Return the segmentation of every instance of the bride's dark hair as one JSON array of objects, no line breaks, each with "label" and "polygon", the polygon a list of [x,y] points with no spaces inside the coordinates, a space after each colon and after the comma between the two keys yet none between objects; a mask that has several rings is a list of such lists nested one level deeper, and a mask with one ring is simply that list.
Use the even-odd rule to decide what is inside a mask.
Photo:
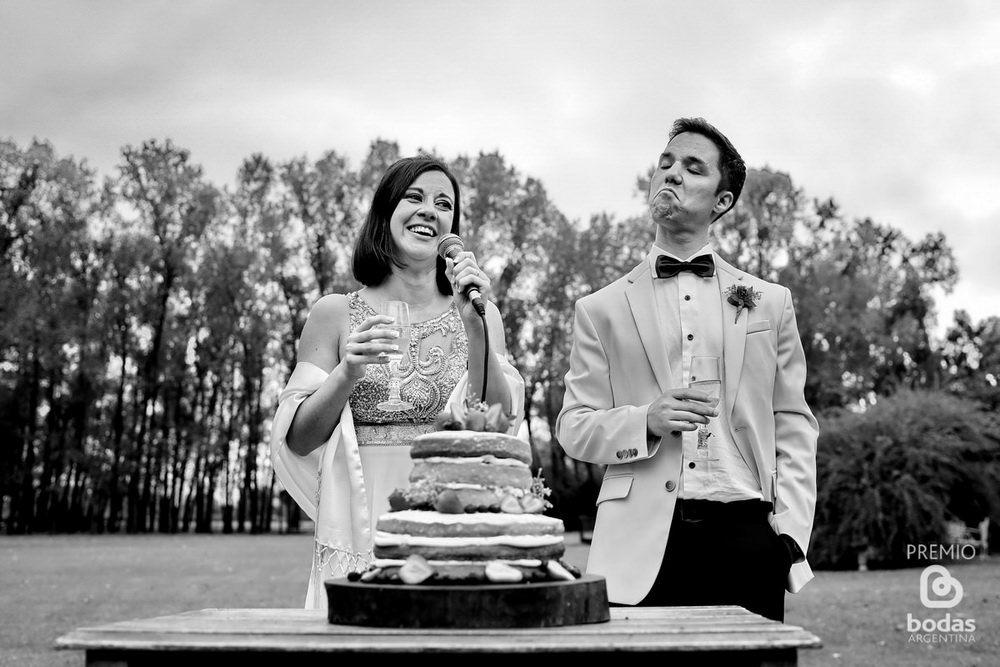
[{"label": "bride's dark hair", "polygon": [[[450,180],[455,193],[451,233],[458,234],[461,211],[460,200],[460,190],[457,180],[445,164],[434,158],[423,156],[401,158],[389,167],[376,188],[369,211],[358,235],[353,254],[353,275],[359,282],[367,286],[381,285],[390,273],[392,264],[401,266],[396,247],[390,232],[390,219],[399,202],[417,177],[428,171],[440,171]],[[445,261],[438,256],[437,263],[436,282],[440,293],[451,296],[453,290],[445,275]]]}]

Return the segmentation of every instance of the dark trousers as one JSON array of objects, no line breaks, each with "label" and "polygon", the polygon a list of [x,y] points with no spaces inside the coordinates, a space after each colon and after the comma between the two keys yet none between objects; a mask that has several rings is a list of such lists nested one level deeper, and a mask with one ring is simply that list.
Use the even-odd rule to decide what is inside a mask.
[{"label": "dark trousers", "polygon": [[737,605],[773,620],[783,621],[785,584],[791,561],[788,550],[766,520],[771,505],[760,501],[742,501],[727,503],[700,500],[690,501],[678,500],[663,561],[658,575],[650,591],[638,606]]}]

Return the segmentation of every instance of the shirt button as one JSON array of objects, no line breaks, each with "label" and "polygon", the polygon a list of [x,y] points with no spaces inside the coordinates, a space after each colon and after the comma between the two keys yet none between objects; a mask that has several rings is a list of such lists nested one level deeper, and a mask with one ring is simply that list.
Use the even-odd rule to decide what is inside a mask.
[{"label": "shirt button", "polygon": [[692,341],[694,337],[693,334],[688,334],[687,336],[687,340]]},{"label": "shirt button", "polygon": [[688,464],[690,469],[694,469],[696,466],[695,462],[689,462],[689,464]]},{"label": "shirt button", "polygon": [[676,487],[676,483],[672,480],[668,480],[665,484],[665,489],[669,492],[673,492]]}]

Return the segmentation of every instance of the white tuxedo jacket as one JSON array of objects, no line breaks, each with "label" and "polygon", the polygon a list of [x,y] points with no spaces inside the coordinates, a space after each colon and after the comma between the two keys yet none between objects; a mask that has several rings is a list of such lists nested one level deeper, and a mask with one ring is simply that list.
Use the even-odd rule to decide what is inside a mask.
[{"label": "white tuxedo jacket", "polygon": [[[646,406],[668,389],[686,386],[679,369],[670,367],[668,347],[656,325],[653,280],[648,261],[644,261],[629,274],[577,302],[569,371],[566,375],[564,403],[556,424],[557,438],[569,456],[585,462],[608,465],[597,502],[597,514],[586,571],[605,577],[610,601],[622,604],[637,604],[646,596],[656,577],[665,551],[682,469],[682,448],[679,434],[647,439]],[[722,292],[725,395],[720,409],[729,409],[730,434],[774,509],[769,521],[776,532],[787,534],[807,553],[813,521],[816,496],[815,459],[818,425],[804,398],[806,366],[789,290],[736,269],[716,255],[716,279]],[[755,307],[736,316],[735,308],[726,302],[725,291],[732,285],[746,285],[762,293]],[[813,576],[807,560],[792,565],[787,584],[788,591],[798,592]]]}]

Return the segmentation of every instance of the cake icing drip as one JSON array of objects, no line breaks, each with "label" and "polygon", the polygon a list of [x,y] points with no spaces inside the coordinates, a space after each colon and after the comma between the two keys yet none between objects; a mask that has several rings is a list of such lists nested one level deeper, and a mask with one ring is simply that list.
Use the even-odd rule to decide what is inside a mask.
[{"label": "cake icing drip", "polygon": [[527,469],[531,470],[528,465],[520,461],[506,458],[501,458],[491,455],[484,456],[464,457],[426,457],[419,460],[430,465],[439,464],[452,464],[456,465],[471,464],[484,464],[502,466],[508,466]]},{"label": "cake icing drip", "polygon": [[520,526],[535,526],[550,532],[557,532],[561,535],[564,531],[562,520],[541,515],[528,514],[485,513],[449,514],[434,512],[414,510],[402,510],[382,516],[387,516],[394,520],[429,525],[467,525],[484,524],[515,529]]},{"label": "cake icing drip", "polygon": [[447,548],[502,545],[517,547],[533,547],[547,545],[554,545],[563,543],[562,535],[508,535],[504,536],[455,538],[451,537],[428,537],[380,532],[376,532],[374,542],[376,546],[431,546]]}]

